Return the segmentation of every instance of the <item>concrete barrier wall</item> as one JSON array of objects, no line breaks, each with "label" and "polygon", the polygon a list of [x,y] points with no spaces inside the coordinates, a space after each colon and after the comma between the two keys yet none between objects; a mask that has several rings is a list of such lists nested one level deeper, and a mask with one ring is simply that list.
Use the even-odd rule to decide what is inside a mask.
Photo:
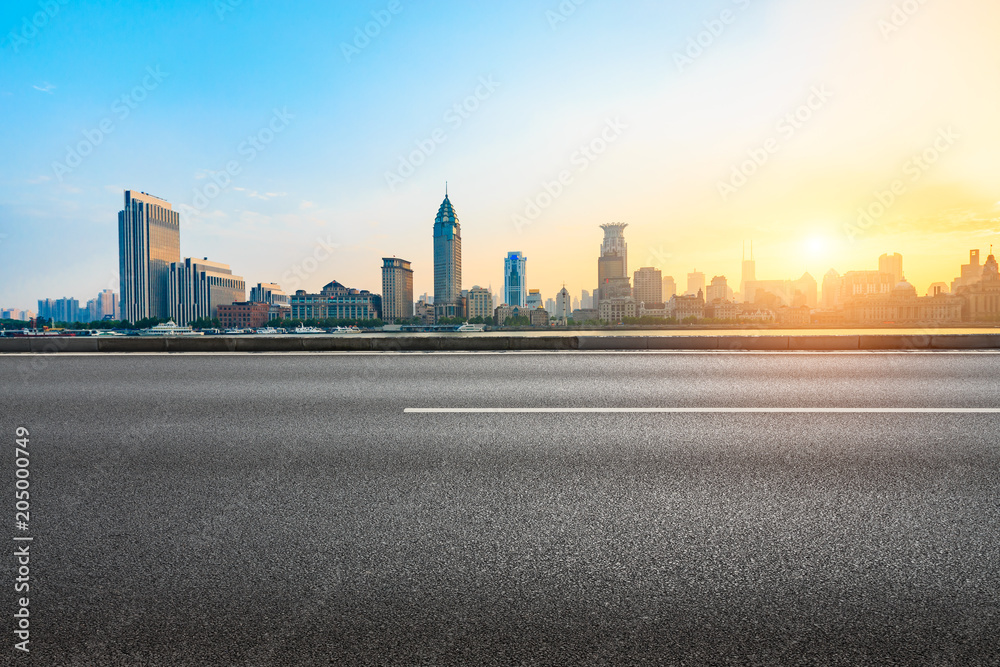
[{"label": "concrete barrier wall", "polygon": [[46,337],[0,338],[0,353],[38,353],[45,354],[65,352],[163,353],[168,352],[311,352],[334,351],[354,352],[439,351],[468,351],[665,350],[770,350],[827,351],[850,350],[955,350],[1000,349],[1000,334],[935,334],[912,336],[886,334],[857,336],[843,335],[757,336],[735,335],[703,336],[653,336],[631,335],[594,336],[421,336],[399,335],[365,336],[294,336],[116,337]]}]

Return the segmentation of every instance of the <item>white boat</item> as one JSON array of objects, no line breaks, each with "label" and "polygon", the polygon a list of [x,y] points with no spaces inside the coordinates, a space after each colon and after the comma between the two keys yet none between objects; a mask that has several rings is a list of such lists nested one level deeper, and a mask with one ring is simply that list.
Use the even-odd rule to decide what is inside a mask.
[{"label": "white boat", "polygon": [[257,328],[255,333],[261,335],[274,335],[278,333],[277,329],[270,327],[265,327],[261,328]]},{"label": "white boat", "polygon": [[337,326],[328,330],[328,333],[337,334],[360,333],[360,329],[356,326],[348,327],[341,327]]},{"label": "white boat", "polygon": [[311,327],[299,326],[293,330],[293,333],[301,335],[306,334],[324,334],[328,333],[324,330],[316,327]]},{"label": "white boat", "polygon": [[126,335],[122,333],[109,330],[92,330],[90,335],[93,337],[123,336]]},{"label": "white boat", "polygon": [[141,330],[139,333],[140,336],[182,336],[203,335],[201,331],[197,332],[188,326],[178,326],[171,320],[166,323],[162,323],[150,328]]},{"label": "white boat", "polygon": [[483,332],[483,325],[479,324],[473,324],[465,323],[458,327],[455,331],[462,332]]},{"label": "white boat", "polygon": [[225,330],[224,335],[242,335],[246,334],[250,332],[250,330],[238,328],[230,328]]}]

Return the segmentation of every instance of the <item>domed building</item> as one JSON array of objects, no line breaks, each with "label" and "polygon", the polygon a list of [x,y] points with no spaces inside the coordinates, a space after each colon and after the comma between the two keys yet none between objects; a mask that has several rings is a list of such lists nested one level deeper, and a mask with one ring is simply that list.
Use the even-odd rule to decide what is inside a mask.
[{"label": "domed building", "polygon": [[888,293],[861,295],[847,299],[845,310],[847,322],[866,325],[897,324],[910,324],[931,325],[957,323],[962,321],[963,300],[958,297],[945,294],[925,297],[918,297],[915,287],[903,278]]}]

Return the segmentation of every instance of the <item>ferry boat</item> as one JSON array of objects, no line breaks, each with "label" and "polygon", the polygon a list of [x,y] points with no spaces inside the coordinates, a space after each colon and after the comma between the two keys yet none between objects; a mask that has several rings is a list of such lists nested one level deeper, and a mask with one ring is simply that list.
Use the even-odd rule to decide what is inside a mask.
[{"label": "ferry boat", "polygon": [[309,334],[324,334],[328,333],[324,330],[316,327],[311,327],[299,326],[293,330],[293,333],[298,335]]},{"label": "ferry boat", "polygon": [[479,324],[472,324],[466,323],[459,326],[455,331],[460,332],[483,332],[483,325]]},{"label": "ferry boat", "polygon": [[230,328],[225,330],[224,335],[243,335],[251,332],[251,330],[244,329],[238,328]]},{"label": "ferry boat", "polygon": [[199,331],[194,331],[190,326],[178,326],[171,320],[166,323],[162,323],[150,328],[141,330],[139,333],[140,336],[183,336],[204,335]]},{"label": "ferry boat", "polygon": [[278,330],[272,327],[264,327],[256,329],[255,333],[261,335],[274,335],[278,334]]},{"label": "ferry boat", "polygon": [[360,329],[356,326],[346,327],[341,327],[337,326],[328,330],[328,333],[337,334],[360,333]]}]

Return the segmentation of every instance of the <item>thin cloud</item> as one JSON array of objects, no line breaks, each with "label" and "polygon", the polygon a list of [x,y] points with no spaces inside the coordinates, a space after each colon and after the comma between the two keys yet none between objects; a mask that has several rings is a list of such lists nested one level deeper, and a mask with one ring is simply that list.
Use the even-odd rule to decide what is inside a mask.
[{"label": "thin cloud", "polygon": [[45,82],[43,86],[33,85],[33,88],[41,92],[45,93],[52,94],[52,91],[57,87],[49,82]]}]

